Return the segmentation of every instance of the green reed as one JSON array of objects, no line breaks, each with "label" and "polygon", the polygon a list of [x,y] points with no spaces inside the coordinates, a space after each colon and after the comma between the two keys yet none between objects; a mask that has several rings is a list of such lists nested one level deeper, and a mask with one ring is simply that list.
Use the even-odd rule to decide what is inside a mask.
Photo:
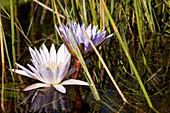
[{"label": "green reed", "polygon": [[[0,18],[0,22],[1,32],[2,33],[1,36],[2,36],[1,41],[3,41],[4,45],[5,51],[3,54],[5,54],[6,51],[7,60],[8,60],[8,64],[10,68],[11,76],[14,84],[15,84],[15,80],[12,70],[12,66],[9,54],[7,45],[5,35],[3,28],[2,22]],[[3,85],[5,80],[3,80],[4,79],[6,78],[2,78],[2,85],[2,90],[5,90],[1,92],[3,97],[3,93],[6,93],[6,90],[3,89],[5,89],[4,85]],[[4,106],[2,102],[1,105],[3,112],[5,112]],[[16,99],[13,100],[15,105],[16,105]],[[14,95],[16,95],[16,92],[14,91],[10,91],[13,92]],[[1,99],[2,100],[4,100],[2,96]],[[13,110],[16,111],[16,109]],[[5,66],[5,64],[3,65]],[[4,68],[5,71],[5,67]],[[2,76],[4,76],[3,74]]]},{"label": "green reed", "polygon": [[134,72],[139,84],[141,88],[148,103],[150,108],[154,110],[156,112],[158,112],[153,106],[151,102],[147,92],[143,84],[143,82],[142,82],[137,70],[128,52],[122,39],[116,26],[115,23],[112,18],[104,1],[102,0],[102,3],[107,14],[109,18],[113,28],[117,36],[117,38],[118,38],[123,50],[124,50],[126,57],[127,57],[130,64]]},{"label": "green reed", "polygon": [[[54,11],[55,11],[54,8],[54,4],[55,6],[56,8],[56,4],[53,3],[55,3],[55,0],[51,0],[52,7],[53,11],[53,16],[54,26],[55,28],[56,23],[56,19]],[[56,42],[59,43],[59,40],[57,30],[55,29],[56,38]]]},{"label": "green reed", "polygon": [[16,59],[15,48],[15,44],[14,46],[15,40],[15,35],[14,22],[14,17],[13,4],[13,0],[10,0],[10,6],[11,20],[11,32],[12,44],[12,48],[13,62],[13,66],[15,66]]},{"label": "green reed", "polygon": [[94,9],[93,8],[92,0],[89,0],[90,7],[92,16],[93,16],[93,20],[96,26],[97,24],[98,26],[97,21]]},{"label": "green reed", "polygon": [[2,30],[2,34],[4,43],[5,50],[8,62],[8,64],[10,68],[11,72],[10,70],[11,73],[11,76],[14,83],[15,83],[14,75],[13,74],[12,69],[12,65],[9,54],[7,45],[5,36],[3,28],[3,24],[1,30]]},{"label": "green reed", "polygon": [[1,108],[3,112],[5,112],[4,103],[4,83],[5,69],[5,63],[4,50],[4,46],[2,34],[2,29],[1,16],[1,10],[0,13],[0,39],[1,53],[1,57],[2,65],[1,63],[2,67],[1,80],[2,89],[1,90]]}]

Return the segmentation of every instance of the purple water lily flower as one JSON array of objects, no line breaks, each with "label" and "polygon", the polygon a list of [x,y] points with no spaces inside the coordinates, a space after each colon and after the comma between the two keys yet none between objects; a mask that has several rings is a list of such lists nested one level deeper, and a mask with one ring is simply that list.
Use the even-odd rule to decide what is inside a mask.
[{"label": "purple water lily flower", "polygon": [[[73,48],[69,40],[70,37],[72,44],[73,42],[74,47],[76,47],[76,46],[73,36],[71,32],[72,30],[77,42],[80,47],[81,50],[81,46],[83,43],[83,51],[81,51],[83,55],[85,55],[90,51],[92,50],[92,47],[90,43],[85,35],[83,31],[84,28],[85,30],[86,32],[94,44],[96,46],[100,44],[104,44],[108,39],[112,37],[113,34],[110,35],[105,38],[104,37],[106,33],[106,30],[105,32],[103,27],[101,34],[99,29],[97,32],[97,30],[98,26],[95,26],[91,27],[91,24],[85,29],[85,24],[83,23],[80,27],[80,23],[76,24],[76,22],[72,21],[71,23],[71,31],[69,28],[63,24],[62,25],[62,26],[58,28],[56,25],[56,28],[58,32],[58,33],[66,45],[70,53],[74,56],[75,56],[75,53],[73,52]],[[69,38],[67,36],[68,34]]]},{"label": "purple water lily flower", "polygon": [[37,83],[27,87],[23,90],[26,91],[36,89],[42,87],[50,87],[52,86],[57,90],[63,93],[66,93],[66,90],[64,86],[62,85],[84,85],[88,86],[89,84],[86,82],[74,79],[62,80],[65,78],[66,78],[72,74],[75,70],[75,68],[73,68],[68,71],[70,65],[71,59],[71,55],[68,51],[64,44],[62,44],[57,53],[56,55],[56,50],[53,44],[52,45],[50,51],[50,53],[48,50],[44,44],[43,44],[41,49],[40,47],[40,53],[35,47],[34,51],[30,46],[29,49],[31,56],[32,59],[31,60],[34,66],[34,67],[28,64],[27,64],[31,71],[20,65],[16,63],[17,66],[23,70],[13,69],[12,71],[19,74],[38,80],[44,83]]}]

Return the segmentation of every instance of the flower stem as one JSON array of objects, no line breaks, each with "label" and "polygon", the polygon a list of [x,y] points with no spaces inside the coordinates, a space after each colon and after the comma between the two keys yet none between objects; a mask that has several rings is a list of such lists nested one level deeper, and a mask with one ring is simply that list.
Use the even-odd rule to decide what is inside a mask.
[{"label": "flower stem", "polygon": [[77,57],[74,57],[74,59],[76,62],[76,68],[75,73],[73,77],[73,79],[79,78],[78,77],[80,70],[81,64]]}]

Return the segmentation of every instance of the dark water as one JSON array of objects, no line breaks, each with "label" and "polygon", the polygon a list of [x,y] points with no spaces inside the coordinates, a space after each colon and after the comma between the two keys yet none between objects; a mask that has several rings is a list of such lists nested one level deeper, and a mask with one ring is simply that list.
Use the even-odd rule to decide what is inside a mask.
[{"label": "dark water", "polygon": [[[61,112],[62,110],[65,111],[78,113],[95,112],[99,112],[103,113],[108,112],[115,112],[119,110],[123,104],[123,102],[121,98],[112,84],[105,71],[102,69],[96,72],[103,75],[103,81],[95,82],[103,102],[96,102],[89,88],[87,87],[80,87],[76,88],[73,86],[67,88],[67,94],[62,94],[56,91],[52,88],[46,89],[41,89],[37,91],[28,92],[26,93],[21,90],[30,84],[37,82],[29,78],[23,77],[18,76],[20,75],[15,75],[15,80],[16,84],[14,85],[11,78],[10,73],[7,69],[6,71],[5,92],[5,103],[4,105],[7,112],[25,112],[41,110],[48,111]],[[144,66],[141,62],[142,60],[142,55],[138,50],[139,46],[138,40],[134,46],[129,46],[131,54],[138,70],[144,83],[154,107],[159,111],[163,113],[169,113],[170,111],[168,99],[170,101],[169,92],[169,73],[168,69],[169,65],[169,52],[168,37],[158,36],[159,35],[148,34],[147,39],[145,43],[147,53],[147,58],[149,62],[149,66],[153,72],[157,75],[154,79],[155,86],[153,83],[144,81],[149,74]],[[31,63],[28,49],[28,45],[38,47],[43,43],[50,47],[51,43],[55,43],[57,48],[58,47],[55,41],[56,39],[52,13],[38,5],[33,2],[25,2],[27,3],[18,4],[17,9],[17,17],[23,30],[25,34],[31,42],[30,44],[27,39],[19,32],[19,34],[16,30],[16,43],[15,41],[16,49],[17,63],[25,66]],[[122,113],[126,113],[147,112],[154,113],[149,107],[136,80],[135,80],[126,73],[122,71],[124,66],[129,68],[125,68],[130,72],[130,68],[129,65],[126,58],[120,48],[118,40],[113,38],[108,41],[103,57],[107,60],[107,64],[109,68],[128,101],[140,109],[136,109],[128,104],[126,104],[120,112]],[[10,56],[12,56],[11,48],[10,25],[10,19],[2,18],[2,22],[4,29],[9,51]],[[88,65],[90,73],[93,74],[94,65],[98,60],[96,56],[90,58],[97,60]],[[83,72],[81,69],[81,79],[86,79],[83,76]],[[24,101],[22,100],[26,101],[22,104],[17,106],[16,105]],[[62,19],[64,23],[67,20]],[[9,13],[7,4],[6,8]],[[6,16],[4,12],[1,14]],[[109,109],[108,105],[113,109]],[[8,64],[6,61],[6,67]],[[61,44],[63,42],[60,40]],[[120,64],[122,62],[125,64]],[[27,99],[24,97],[29,97]],[[42,2],[45,3],[45,0]],[[29,30],[30,24],[31,26]]]}]

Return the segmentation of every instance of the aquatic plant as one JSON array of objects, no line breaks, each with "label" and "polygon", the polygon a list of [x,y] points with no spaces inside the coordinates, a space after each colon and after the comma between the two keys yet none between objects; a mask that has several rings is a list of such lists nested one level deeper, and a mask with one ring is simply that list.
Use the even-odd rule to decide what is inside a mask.
[{"label": "aquatic plant", "polygon": [[74,79],[62,80],[70,76],[75,70],[74,68],[73,68],[68,71],[70,65],[71,59],[71,55],[67,50],[67,49],[63,43],[56,54],[56,50],[53,44],[52,45],[50,51],[50,53],[47,48],[43,43],[42,48],[40,48],[40,53],[35,47],[34,51],[30,46],[29,49],[31,56],[32,59],[31,60],[34,66],[34,67],[28,64],[27,63],[28,67],[32,70],[32,72],[27,69],[19,64],[17,63],[15,64],[23,70],[13,69],[12,71],[19,74],[38,80],[44,83],[36,83],[24,89],[24,91],[26,91],[36,89],[42,87],[47,87],[54,86],[55,89],[63,93],[66,93],[66,90],[64,86],[62,85],[84,85],[88,86],[89,84],[86,82],[79,80]]},{"label": "aquatic plant", "polygon": [[[108,0],[110,1],[102,0],[89,0],[87,1],[83,0],[59,1],[52,0],[42,1],[34,0],[31,2],[23,3],[19,0],[15,5],[11,1],[9,2],[4,1],[0,3],[2,23],[0,27],[3,40],[1,38],[0,42],[4,44],[4,52],[3,47],[1,43],[1,54],[5,59],[1,58],[2,66],[1,89],[1,106],[4,112],[19,112],[28,111],[29,107],[22,106],[14,108],[10,106],[14,103],[17,107],[17,103],[23,98],[23,92],[20,92],[20,89],[23,85],[23,81],[28,82],[30,79],[21,78],[20,76],[13,76],[12,67],[15,68],[15,66],[11,64],[11,58],[13,63],[27,60],[27,50],[24,50],[30,45],[38,45],[43,42],[48,43],[52,42],[59,44],[62,42],[58,37],[57,29],[54,34],[54,26],[56,25],[61,27],[63,26],[61,22],[70,29],[74,39],[72,44],[70,38],[71,45],[68,44],[71,50],[77,54],[74,58],[77,64],[76,67],[82,66],[85,72],[86,73],[80,73],[82,78],[86,78],[93,93],[94,97],[97,101],[94,101],[89,90],[84,89],[79,91],[86,103],[93,103],[89,110],[93,112],[108,112],[107,109],[109,109],[113,112],[153,112],[149,107],[158,112],[154,108],[159,109],[160,112],[166,112],[168,108],[167,103],[169,91],[167,86],[168,82],[169,62],[167,62],[169,54],[168,47],[168,39],[170,35],[169,28],[169,13],[170,1],[165,0],[161,1],[153,0],[154,1],[141,0],[143,1],[135,0],[134,1],[128,0],[122,1]],[[86,55],[80,54],[84,52],[84,43],[78,44],[74,47],[73,43],[77,42],[71,27],[71,20],[81,23],[85,23],[85,28],[87,28],[91,22],[91,29],[93,29],[93,25],[98,25],[96,32],[100,29],[100,33],[102,33],[102,27],[105,27],[105,31],[109,34],[114,32],[114,38],[110,39],[105,47],[97,50],[95,48],[88,51]],[[120,100],[120,96],[118,96],[116,91],[111,82],[111,77],[107,76],[108,70],[104,71],[103,66],[106,70],[108,68],[112,75],[125,97],[122,102]],[[87,58],[88,55],[91,55],[91,50],[95,50],[97,55],[89,56],[93,61],[87,68],[83,58]],[[68,91],[74,101],[75,91]],[[3,75],[4,70],[10,68],[11,74],[11,79],[7,70]],[[102,60],[99,61],[100,56],[105,62],[107,68],[103,65]],[[62,40],[65,39],[60,30]],[[24,6],[29,7],[22,10]],[[102,41],[97,45],[102,45]],[[40,26],[39,22],[43,24]],[[70,35],[66,33],[67,37]],[[25,66],[24,62],[21,64]],[[124,100],[127,99],[129,103]],[[49,13],[50,10],[53,13]],[[15,49],[11,49],[12,46]],[[9,107],[7,103],[10,103]],[[98,103],[100,100],[101,104]]]}]

